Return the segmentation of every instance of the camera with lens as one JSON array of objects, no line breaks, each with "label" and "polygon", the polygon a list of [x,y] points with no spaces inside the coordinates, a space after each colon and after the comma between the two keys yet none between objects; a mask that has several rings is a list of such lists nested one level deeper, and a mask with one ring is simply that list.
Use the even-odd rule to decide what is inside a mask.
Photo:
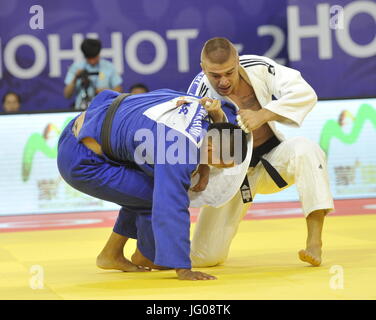
[{"label": "camera with lens", "polygon": [[89,72],[89,71],[85,69],[76,77],[81,80],[81,91],[83,96],[82,97],[82,103],[79,109],[86,110],[90,102],[93,97],[89,96],[88,89],[91,85],[93,87],[95,92],[95,86],[89,77],[92,76],[98,76],[100,72]]},{"label": "camera with lens", "polygon": [[88,76],[99,75],[99,72],[90,72],[85,69],[84,69],[78,77],[80,80],[81,78],[81,85],[83,89],[88,89],[90,86],[91,82]]}]

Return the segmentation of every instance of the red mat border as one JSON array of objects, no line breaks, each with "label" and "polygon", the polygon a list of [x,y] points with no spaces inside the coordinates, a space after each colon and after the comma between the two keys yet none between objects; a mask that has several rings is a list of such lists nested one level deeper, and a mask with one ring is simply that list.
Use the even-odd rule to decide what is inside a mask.
[{"label": "red mat border", "polygon": [[[116,211],[98,211],[94,212],[58,213],[31,215],[4,216],[0,217],[0,233],[9,232],[32,231],[70,229],[87,228],[110,227],[114,225],[118,212]],[[278,202],[274,203],[254,203],[244,218],[246,220],[270,219],[285,218],[302,217],[301,207],[299,202]],[[335,200],[335,211],[330,215],[338,216],[372,214],[376,214],[376,198],[369,198],[367,199],[357,199]],[[199,209],[190,209],[192,223],[196,221]]]}]

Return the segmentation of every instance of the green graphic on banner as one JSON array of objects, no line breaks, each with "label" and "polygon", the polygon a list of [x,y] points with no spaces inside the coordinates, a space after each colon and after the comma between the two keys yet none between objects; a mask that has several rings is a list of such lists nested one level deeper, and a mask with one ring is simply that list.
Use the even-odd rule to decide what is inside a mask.
[{"label": "green graphic on banner", "polygon": [[29,179],[33,164],[33,160],[36,153],[39,152],[43,153],[46,157],[52,159],[57,158],[57,143],[53,146],[49,146],[47,142],[47,138],[50,132],[54,131],[60,134],[65,127],[74,117],[68,117],[65,121],[61,129],[57,128],[54,124],[48,124],[45,129],[43,134],[37,133],[33,133],[28,139],[25,145],[23,153],[22,168],[22,179],[25,183]]},{"label": "green graphic on banner", "polygon": [[345,133],[342,128],[342,124],[341,122],[346,114],[346,111],[342,112],[339,121],[333,120],[328,120],[323,127],[321,132],[319,144],[327,155],[329,150],[331,139],[336,138],[346,144],[354,144],[357,140],[366,121],[369,120],[374,126],[376,129],[376,111],[371,105],[367,104],[362,104],[359,109],[358,112],[353,120],[353,125],[352,129],[350,133]]}]

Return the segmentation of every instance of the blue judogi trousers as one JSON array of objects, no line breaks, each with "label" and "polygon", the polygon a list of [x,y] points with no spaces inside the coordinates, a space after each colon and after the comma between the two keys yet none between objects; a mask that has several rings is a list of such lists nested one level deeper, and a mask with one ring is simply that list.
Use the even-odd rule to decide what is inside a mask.
[{"label": "blue judogi trousers", "polygon": [[74,136],[72,129],[75,119],[73,119],[66,127],[62,133],[59,140],[58,167],[61,174],[65,181],[74,188],[91,196],[104,200],[115,203],[121,206],[118,217],[113,230],[116,233],[129,238],[137,239],[137,247],[144,256],[153,262],[155,257],[155,246],[151,218],[154,179],[143,172],[135,169],[131,169],[113,161],[104,155],[98,155],[89,149]]}]

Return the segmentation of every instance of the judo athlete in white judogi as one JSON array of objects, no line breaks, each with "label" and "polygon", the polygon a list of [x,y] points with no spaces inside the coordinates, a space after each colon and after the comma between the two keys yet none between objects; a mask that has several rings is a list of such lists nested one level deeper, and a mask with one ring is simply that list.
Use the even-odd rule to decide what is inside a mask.
[{"label": "judo athlete in white judogi", "polygon": [[302,137],[287,139],[276,129],[275,121],[290,126],[299,127],[306,116],[316,104],[317,97],[314,91],[298,71],[278,64],[267,57],[252,55],[239,56],[231,42],[224,38],[214,38],[205,43],[201,56],[201,65],[203,72],[199,73],[192,82],[188,90],[189,94],[224,100],[233,103],[238,109],[238,123],[245,132],[249,132],[253,146],[252,158],[246,181],[239,192],[226,204],[220,208],[206,207],[201,210],[192,242],[191,253],[192,265],[201,267],[213,266],[224,262],[227,258],[231,242],[236,233],[240,222],[246,213],[255,195],[275,193],[294,184],[296,185],[307,225],[308,233],[305,249],[299,251],[299,258],[303,261],[315,266],[320,266],[322,251],[322,230],[325,215],[334,208],[329,184],[325,154],[316,143]]}]

